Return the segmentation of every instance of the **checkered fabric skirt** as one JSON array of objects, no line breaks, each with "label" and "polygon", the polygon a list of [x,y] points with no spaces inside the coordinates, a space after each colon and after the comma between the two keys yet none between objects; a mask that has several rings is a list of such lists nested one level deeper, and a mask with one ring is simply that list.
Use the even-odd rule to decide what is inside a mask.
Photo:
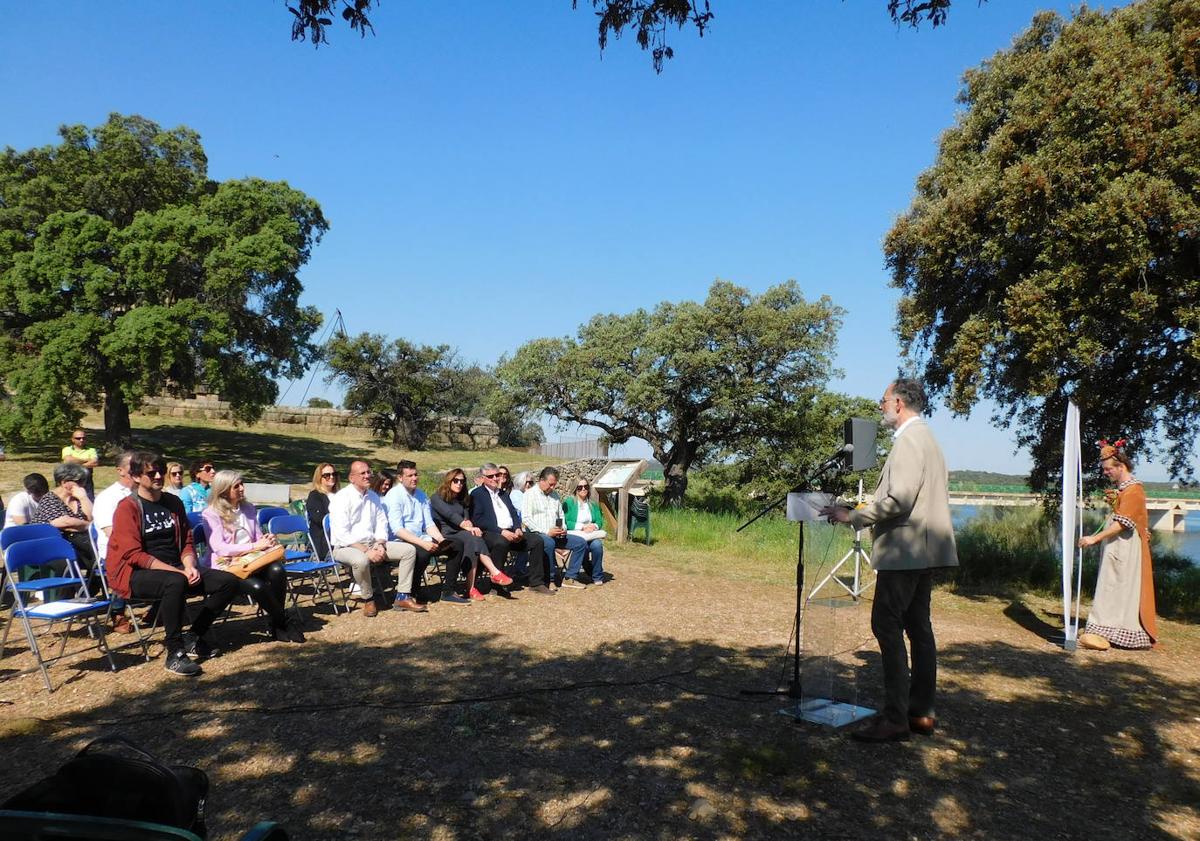
[{"label": "checkered fabric skirt", "polygon": [[1085,633],[1094,634],[1104,637],[1114,646],[1125,649],[1148,649],[1152,647],[1152,640],[1143,628],[1131,629],[1120,627],[1113,627],[1095,624],[1089,621],[1086,626]]}]

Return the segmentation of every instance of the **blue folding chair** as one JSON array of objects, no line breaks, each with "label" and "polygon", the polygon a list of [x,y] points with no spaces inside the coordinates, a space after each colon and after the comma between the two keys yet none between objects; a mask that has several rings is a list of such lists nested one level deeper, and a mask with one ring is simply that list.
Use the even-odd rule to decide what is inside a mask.
[{"label": "blue folding chair", "polygon": [[190,527],[195,528],[201,525],[203,521],[202,512],[187,512],[187,516]]},{"label": "blue folding chair", "polygon": [[[109,615],[106,620],[111,619],[114,607],[113,603],[114,599],[107,580],[106,557],[99,551],[98,530],[94,523],[89,526],[88,533],[94,556],[97,560],[96,570],[99,578],[104,597],[110,601]],[[125,606],[120,610],[125,613],[136,635],[136,643],[141,645],[146,662],[150,660],[147,643],[142,634],[141,627],[132,603],[146,604],[154,603],[158,600],[123,600]],[[130,643],[120,646],[114,649],[120,651],[135,643]]]},{"label": "blue folding chair", "polygon": [[274,517],[285,516],[291,513],[286,508],[270,506],[261,508],[257,510],[257,519],[259,527],[265,532],[268,524]]},{"label": "blue folding chair", "polygon": [[[11,545],[16,542],[35,539],[62,536],[56,527],[44,523],[39,524],[27,524],[10,526],[0,531],[0,554]],[[4,583],[8,575],[8,569],[6,565],[0,572],[0,593],[4,588]]]},{"label": "blue folding chair", "polygon": [[273,517],[268,521],[265,531],[276,536],[285,547],[288,543],[305,548],[285,548],[284,568],[287,573],[292,606],[300,616],[297,585],[309,580],[313,587],[313,603],[316,604],[318,595],[322,590],[327,595],[336,615],[339,608],[329,576],[333,575],[342,594],[342,604],[346,608],[346,592],[339,573],[339,564],[331,559],[321,561],[315,557],[315,551],[309,535],[307,519],[301,515],[286,514]]},{"label": "blue folding chair", "polygon": [[[9,546],[5,556],[6,564],[11,573],[5,585],[13,600],[10,617],[0,642],[0,658],[3,657],[9,632],[17,619],[21,622],[31,651],[35,658],[48,691],[53,692],[47,666],[63,658],[68,637],[75,622],[79,621],[86,627],[97,649],[103,652],[112,670],[117,670],[104,636],[104,619],[108,616],[110,601],[101,597],[91,597],[85,580],[79,570],[74,547],[60,535],[16,542]],[[43,658],[33,622],[44,623],[44,629],[53,630],[56,623],[65,622],[58,653],[49,658]],[[73,588],[77,594],[74,598],[45,602],[34,606],[26,605],[25,594],[49,588]],[[24,582],[18,581],[20,569],[50,566],[58,561],[66,561],[66,574]]]}]

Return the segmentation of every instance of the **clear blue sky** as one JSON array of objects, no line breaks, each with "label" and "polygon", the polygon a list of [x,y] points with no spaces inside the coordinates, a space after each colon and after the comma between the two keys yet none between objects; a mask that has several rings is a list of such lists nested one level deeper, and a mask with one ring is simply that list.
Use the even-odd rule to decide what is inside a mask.
[{"label": "clear blue sky", "polygon": [[[289,41],[290,17],[281,0],[189,3],[60,0],[6,5],[0,40],[0,75],[9,99],[0,116],[0,144],[21,148],[54,142],[60,123],[99,124],[112,111],[141,114],[169,127],[183,123],[201,132],[214,179],[250,176],[285,180],[319,200],[332,227],[303,272],[304,300],[330,316],[340,307],[348,329],[458,346],[466,359],[488,364],[535,336],[568,334],[598,311],[623,312],[666,300],[699,299],[717,276],[758,291],[793,277],[812,298],[826,293],[848,310],[839,341],[840,390],[877,398],[896,369],[899,350],[892,330],[896,293],[888,287],[879,243],[894,218],[908,207],[915,178],[933,160],[939,133],[953,122],[961,73],[1008,44],[1041,7],[1070,12],[1066,2],[956,0],[946,28],[899,29],[888,20],[885,0],[712,0],[716,18],[703,40],[689,30],[673,35],[676,57],[659,77],[630,37],[598,53],[594,18],[585,0],[572,12],[570,0],[385,1],[375,13],[376,36],[363,39],[339,26],[320,50]],[[933,419],[952,468],[1022,472],[1029,462],[981,408],[966,422],[939,410]]]}]

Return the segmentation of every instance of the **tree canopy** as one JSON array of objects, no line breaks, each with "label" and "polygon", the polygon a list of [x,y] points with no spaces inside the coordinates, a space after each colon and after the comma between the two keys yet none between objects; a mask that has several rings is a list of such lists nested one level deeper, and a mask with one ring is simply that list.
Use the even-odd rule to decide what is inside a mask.
[{"label": "tree canopy", "polygon": [[681,502],[686,492],[688,471],[694,466],[759,451],[765,441],[779,441],[803,431],[796,423],[797,412],[815,404],[833,373],[832,356],[842,311],[826,297],[809,303],[793,280],[755,296],[732,283],[716,281],[704,302],[661,303],[652,311],[640,309],[626,315],[597,315],[578,329],[576,338],[542,338],[526,343],[498,366],[497,375],[505,392],[515,403],[533,407],[559,420],[598,428],[617,445],[636,437],[647,441],[664,467],[667,503]]},{"label": "tree canopy", "polygon": [[328,226],[316,201],[282,183],[250,178],[217,183],[206,178],[207,161],[197,133],[185,127],[165,130],[146,118],[113,114],[100,127],[63,126],[59,145],[0,153],[0,376],[10,397],[0,408],[0,427],[9,440],[52,435],[77,423],[85,406],[103,403],[108,439],[119,442],[129,436],[129,412],[145,395],[162,391],[187,392],[202,384],[230,401],[238,419],[252,420],[277,397],[276,378],[300,376],[317,350],[308,340],[322,320],[315,309],[297,303],[302,289],[297,273]]},{"label": "tree canopy", "polygon": [[1200,55],[1200,0],[1143,0],[1107,15],[1084,8],[1070,21],[1042,12],[1013,45],[964,75],[959,119],[942,137],[934,165],[919,177],[912,206],[886,236],[885,251],[895,286],[902,290],[897,332],[934,393],[943,394],[954,413],[967,414],[982,396],[997,401],[999,424],[1016,424],[1018,441],[1033,454],[1032,486],[1046,491],[1060,474],[1062,429],[1068,397],[1080,404],[1086,439],[1129,437],[1143,453],[1165,444],[1174,476],[1185,477],[1200,418]]},{"label": "tree canopy", "polygon": [[[674,52],[667,40],[671,30],[694,26],[699,36],[703,36],[713,21],[712,0],[589,0],[598,20],[598,41],[601,52],[607,47],[610,36],[618,38],[628,30],[632,32],[641,49],[650,51],[655,71],[661,73],[665,60],[673,58]],[[369,16],[382,0],[295,0],[286,7],[292,15],[292,40],[309,40],[315,47],[327,42],[327,29],[335,24],[334,18],[339,17],[363,37],[375,30]],[[887,11],[893,21],[915,27],[927,22],[936,27],[945,23],[952,0],[887,0]],[[578,8],[581,0],[571,0],[572,8]]]}]

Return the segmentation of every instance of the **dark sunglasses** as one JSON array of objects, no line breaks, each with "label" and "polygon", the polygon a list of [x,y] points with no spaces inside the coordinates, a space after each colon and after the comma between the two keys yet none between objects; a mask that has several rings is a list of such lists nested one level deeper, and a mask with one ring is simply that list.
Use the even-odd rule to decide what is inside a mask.
[{"label": "dark sunglasses", "polygon": [[451,485],[452,484],[457,483],[462,483],[466,480],[462,477],[456,477],[450,480]]},{"label": "dark sunglasses", "polygon": [[490,474],[483,474],[483,478],[490,479],[494,479],[500,474],[494,473]]},{"label": "dark sunglasses", "polygon": [[165,474],[165,470],[153,467],[148,467],[143,469],[143,475],[151,478],[156,477],[162,478]]},{"label": "dark sunglasses", "polygon": [[170,476],[182,476],[182,471],[170,471]]},{"label": "dark sunglasses", "polygon": [[577,489],[580,490],[588,490],[589,486],[585,484],[579,484],[581,485],[577,485]]},{"label": "dark sunglasses", "polygon": [[335,478],[339,475],[337,472],[324,472],[320,474],[322,478]]}]

